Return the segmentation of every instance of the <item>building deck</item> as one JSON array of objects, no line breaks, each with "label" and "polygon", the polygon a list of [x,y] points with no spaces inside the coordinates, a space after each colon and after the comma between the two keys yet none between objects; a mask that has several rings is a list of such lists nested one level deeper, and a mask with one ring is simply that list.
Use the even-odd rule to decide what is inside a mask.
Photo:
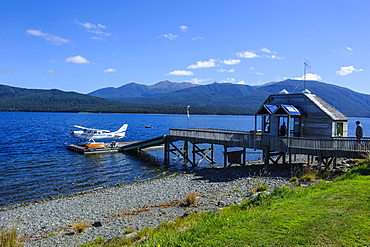
[{"label": "building deck", "polygon": [[268,165],[271,156],[276,155],[284,156],[287,154],[299,154],[315,156],[322,160],[333,158],[353,158],[364,159],[370,157],[370,138],[365,138],[359,143],[353,138],[349,137],[345,138],[328,138],[324,139],[297,137],[283,137],[266,135],[262,135],[253,131],[238,131],[214,129],[170,129],[170,135],[166,136],[166,142],[174,142],[179,141],[190,142],[194,144],[201,143],[208,143],[214,145],[224,145],[225,155],[227,155],[227,147],[238,147],[243,148],[243,163],[245,163],[245,149],[249,149],[262,150],[264,154],[265,165]]}]

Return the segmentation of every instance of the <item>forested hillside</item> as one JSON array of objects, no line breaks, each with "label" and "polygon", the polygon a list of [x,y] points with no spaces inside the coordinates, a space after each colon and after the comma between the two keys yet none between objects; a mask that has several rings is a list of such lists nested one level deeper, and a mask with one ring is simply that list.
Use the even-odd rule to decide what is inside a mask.
[{"label": "forested hillside", "polygon": [[[221,83],[216,83],[205,85],[197,85],[186,83],[161,82],[151,86],[147,86],[134,83],[127,84],[119,88],[107,88],[95,91],[100,98],[73,92],[64,92],[56,89],[50,90],[26,89],[0,85],[0,111],[52,111],[79,112],[83,111],[92,112],[148,113],[185,114],[187,105],[191,106],[192,114],[253,115],[269,95],[278,93],[284,89],[291,93],[301,93],[305,88],[322,98],[330,104],[349,117],[370,117],[370,95],[358,93],[349,89],[326,83],[313,81],[286,80],[281,82],[274,82],[259,86],[255,86]],[[142,95],[134,97],[132,95]]]},{"label": "forested hillside", "polygon": [[[115,113],[152,113],[175,114],[186,114],[186,106],[159,105],[131,104],[118,102],[73,92],[65,92],[53,89],[51,90],[27,89],[0,85],[0,111],[24,111],[47,112],[92,112]],[[196,106],[192,108],[192,114],[244,114],[239,108],[225,108]]]}]

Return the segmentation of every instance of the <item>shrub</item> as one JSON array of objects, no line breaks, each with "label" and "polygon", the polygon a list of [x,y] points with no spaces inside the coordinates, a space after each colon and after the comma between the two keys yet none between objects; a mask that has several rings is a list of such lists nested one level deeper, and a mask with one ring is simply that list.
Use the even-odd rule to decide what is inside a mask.
[{"label": "shrub", "polygon": [[271,197],[272,196],[280,198],[283,198],[289,195],[290,193],[291,195],[292,189],[290,187],[286,186],[283,187],[274,189],[271,193]]},{"label": "shrub", "polygon": [[299,181],[298,177],[294,176],[291,178],[291,182],[293,183],[297,183]]},{"label": "shrub", "polygon": [[301,176],[300,181],[303,182],[311,182],[316,180],[316,177],[317,173],[313,172],[309,172],[311,173],[306,173]]},{"label": "shrub", "polygon": [[107,242],[107,240],[105,238],[101,237],[97,237],[94,241],[90,242],[87,242],[79,246],[82,247],[98,247],[105,246],[104,244],[108,243]]},{"label": "shrub", "polygon": [[125,229],[123,233],[124,235],[129,234],[134,232],[136,231],[132,228],[127,228],[129,229]]},{"label": "shrub", "polygon": [[253,198],[246,201],[247,202],[242,203],[241,208],[244,209],[251,208],[257,206],[259,206],[263,204],[269,204],[270,202],[270,195],[260,193],[262,194],[259,194]]},{"label": "shrub", "polygon": [[268,187],[268,185],[266,184],[260,184],[256,187],[256,191],[259,192],[266,191]]},{"label": "shrub", "polygon": [[[365,175],[370,175],[370,165],[367,163],[365,163],[351,169],[346,173],[342,175],[342,176],[338,178],[338,180],[351,179],[352,179],[358,176]],[[370,162],[369,160],[368,162]]]},{"label": "shrub", "polygon": [[186,205],[195,205],[197,201],[198,197],[198,193],[191,192],[193,193],[189,193],[183,201],[183,203],[181,204]]},{"label": "shrub", "polygon": [[13,247],[17,246],[17,230],[13,228],[11,230],[7,231],[6,231],[3,229],[0,230],[0,247]]},{"label": "shrub", "polygon": [[72,224],[73,231],[74,229],[76,233],[81,233],[85,231],[85,230],[88,226],[88,224],[84,222],[79,222],[77,223],[73,225]]}]

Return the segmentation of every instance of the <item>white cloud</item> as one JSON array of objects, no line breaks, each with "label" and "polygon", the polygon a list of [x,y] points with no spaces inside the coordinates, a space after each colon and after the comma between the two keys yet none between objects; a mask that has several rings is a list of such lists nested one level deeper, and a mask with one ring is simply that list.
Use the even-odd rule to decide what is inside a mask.
[{"label": "white cloud", "polygon": [[95,24],[87,22],[88,23],[81,23],[76,20],[75,19],[75,23],[85,28],[87,32],[89,32],[97,36],[92,37],[91,39],[100,40],[104,40],[103,37],[106,37],[111,35],[112,34],[104,31],[102,30],[106,29],[106,26],[102,24]]},{"label": "white cloud", "polygon": [[229,72],[230,73],[235,72],[235,69],[230,69],[228,70],[226,69],[221,68],[216,71],[221,72]]},{"label": "white cloud", "polygon": [[265,56],[268,58],[272,59],[276,59],[281,60],[279,59],[284,59],[284,57],[280,57],[276,55],[272,55],[270,56]]},{"label": "white cloud", "polygon": [[360,72],[364,70],[360,69],[356,69],[352,66],[349,66],[345,67],[341,67],[341,69],[335,73],[340,76],[344,76],[350,74],[354,72]]},{"label": "white cloud", "polygon": [[53,75],[57,76],[61,75],[53,70],[49,70],[47,71],[46,71],[42,74],[51,75]]},{"label": "white cloud", "polygon": [[253,58],[258,57],[260,56],[255,53],[256,52],[249,51],[246,51],[242,52],[238,52],[237,55],[242,58]]},{"label": "white cloud", "polygon": [[251,74],[260,75],[264,75],[264,73],[260,72],[255,72],[254,70],[256,69],[254,67],[250,67],[250,71],[247,73]]},{"label": "white cloud", "polygon": [[82,64],[86,64],[90,63],[87,59],[79,55],[78,56],[66,58],[65,61],[65,62],[70,63]]},{"label": "white cloud", "polygon": [[11,68],[9,68],[5,67],[7,68],[3,68],[2,67],[1,72],[6,73],[12,73],[16,72],[16,70]]},{"label": "white cloud", "polygon": [[202,84],[202,83],[210,81],[212,79],[207,78],[209,79],[204,79],[194,78],[189,81],[185,81],[188,82],[195,84]]},{"label": "white cloud", "polygon": [[179,27],[182,32],[188,32],[186,31],[190,28],[186,27],[188,26],[182,25]]},{"label": "white cloud", "polygon": [[225,80],[221,80],[220,83],[235,83],[236,81],[236,79],[234,78],[226,78]]},{"label": "white cloud", "polygon": [[205,38],[198,36],[193,38],[191,39],[193,40],[203,40]]},{"label": "white cloud", "polygon": [[93,37],[89,38],[91,39],[96,40],[103,40],[104,42],[104,38],[95,36]]},{"label": "white cloud", "polygon": [[234,78],[226,78],[225,80],[221,80],[220,83],[229,83],[238,84],[242,84],[242,85],[246,84],[245,81],[241,80],[237,80]]},{"label": "white cloud", "polygon": [[248,73],[250,74],[259,75],[264,75],[264,73],[260,72],[249,71]]},{"label": "white cloud", "polygon": [[60,45],[71,42],[67,39],[62,38],[58,36],[51,34],[45,33],[39,30],[27,29],[29,30],[26,30],[27,33],[35,36],[40,37],[56,45]]},{"label": "white cloud", "polygon": [[272,53],[270,50],[264,47],[264,48],[261,49],[262,52],[268,53]]},{"label": "white cloud", "polygon": [[165,75],[169,75],[184,76],[190,76],[194,75],[194,73],[190,71],[180,70],[177,70],[170,72]]},{"label": "white cloud", "polygon": [[342,48],[339,50],[332,50],[333,52],[341,54],[350,55],[354,52],[354,49],[352,47],[348,47],[348,46],[344,48]]},{"label": "white cloud", "polygon": [[207,61],[199,61],[195,63],[197,64],[193,64],[187,67],[187,69],[193,69],[206,68],[215,67],[217,66],[216,61],[215,59],[211,59]]},{"label": "white cloud", "polygon": [[[306,80],[313,80],[317,81],[322,80],[321,76],[316,74],[311,73],[307,73],[309,74],[306,74]],[[300,80],[304,80],[304,76],[300,77],[294,78],[291,79]]]},{"label": "white cloud", "polygon": [[75,19],[75,23],[87,29],[93,29],[97,30],[102,29],[106,29],[106,26],[101,24],[97,24],[87,23],[89,22],[85,23],[81,23],[76,20]]},{"label": "white cloud", "polygon": [[170,40],[174,40],[179,36],[170,33],[169,34],[165,34],[158,37],[158,38],[162,38],[162,37],[167,39]]},{"label": "white cloud", "polygon": [[112,68],[107,68],[109,69],[104,70],[104,73],[110,73],[117,72],[117,70]]},{"label": "white cloud", "polygon": [[229,60],[224,60],[221,62],[227,65],[233,65],[238,64],[242,61],[239,59],[227,59]]}]

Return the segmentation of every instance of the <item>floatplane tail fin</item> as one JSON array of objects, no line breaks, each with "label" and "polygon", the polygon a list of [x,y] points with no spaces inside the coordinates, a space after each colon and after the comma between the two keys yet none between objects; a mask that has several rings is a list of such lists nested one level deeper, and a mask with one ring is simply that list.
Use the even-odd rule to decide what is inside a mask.
[{"label": "floatplane tail fin", "polygon": [[115,130],[115,133],[120,132],[125,132],[127,130],[128,126],[128,124],[124,124],[124,125],[120,127],[116,132]]}]

